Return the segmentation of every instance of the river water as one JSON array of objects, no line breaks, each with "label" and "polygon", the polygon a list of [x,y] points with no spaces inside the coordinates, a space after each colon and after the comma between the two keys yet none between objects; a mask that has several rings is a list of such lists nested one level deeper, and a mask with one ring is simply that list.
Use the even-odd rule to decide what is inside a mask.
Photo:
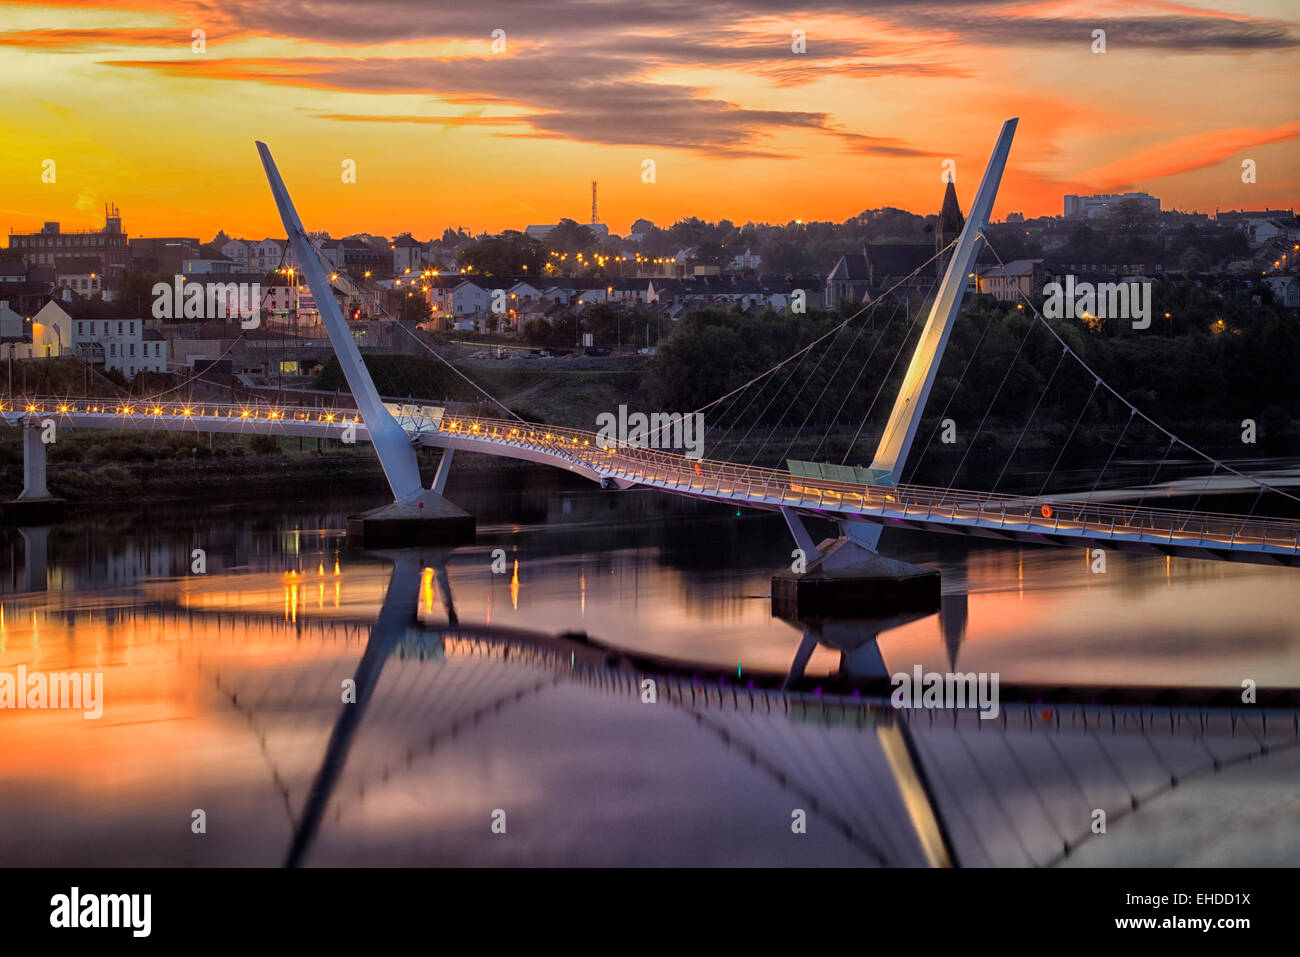
[{"label": "river water", "polygon": [[[1295,569],[1106,553],[1103,570],[1082,550],[1008,545],[890,529],[881,543],[888,555],[940,569],[944,603],[935,614],[825,625],[819,634],[770,614],[770,575],[791,561],[792,542],[780,518],[635,491],[611,494],[551,470],[455,473],[447,494],[479,518],[478,542],[455,550],[386,554],[350,552],[343,537],[346,516],[384,501],[378,488],[289,487],[273,500],[143,504],[80,513],[51,531],[0,529],[0,674],[74,672],[102,676],[102,715],[75,708],[0,709],[0,864],[363,865],[1052,865],[1300,864],[1300,748],[1292,690],[1300,688],[1300,606]],[[900,712],[856,687],[860,677],[921,670],[996,674],[1004,687],[1049,689],[1003,705],[996,717],[933,708]],[[1242,702],[1243,681],[1259,688],[1260,703]],[[1097,690],[1128,689],[1122,705]]]}]

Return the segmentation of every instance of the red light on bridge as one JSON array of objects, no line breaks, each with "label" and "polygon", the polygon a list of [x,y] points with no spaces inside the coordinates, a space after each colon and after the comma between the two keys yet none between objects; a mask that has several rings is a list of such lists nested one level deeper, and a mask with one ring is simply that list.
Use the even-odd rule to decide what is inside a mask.
[{"label": "red light on bridge", "polygon": [[1047,504],[1042,505],[1040,510],[1043,517],[1046,518],[1051,518],[1053,514],[1052,508]]}]

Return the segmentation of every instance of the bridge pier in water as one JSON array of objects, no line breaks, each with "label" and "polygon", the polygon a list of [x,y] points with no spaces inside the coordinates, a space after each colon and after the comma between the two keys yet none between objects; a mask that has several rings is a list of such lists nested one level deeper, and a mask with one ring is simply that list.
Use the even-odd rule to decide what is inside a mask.
[{"label": "bridge pier in water", "polygon": [[431,488],[417,494],[414,498],[378,507],[347,518],[347,531],[349,543],[365,549],[426,545],[454,545],[472,543],[476,537],[476,519]]},{"label": "bridge pier in water", "polygon": [[65,501],[52,495],[48,490],[46,482],[46,452],[41,421],[37,415],[26,415],[22,421],[23,436],[24,488],[15,501],[0,504],[0,513],[7,524],[22,525],[43,525],[60,520],[64,512]]},{"label": "bridge pier in water", "polygon": [[801,575],[787,568],[771,579],[772,614],[784,618],[886,616],[904,612],[930,613],[938,610],[940,601],[940,573],[936,570],[883,556],[846,536],[823,541],[817,548],[818,556],[808,561],[806,569]]}]

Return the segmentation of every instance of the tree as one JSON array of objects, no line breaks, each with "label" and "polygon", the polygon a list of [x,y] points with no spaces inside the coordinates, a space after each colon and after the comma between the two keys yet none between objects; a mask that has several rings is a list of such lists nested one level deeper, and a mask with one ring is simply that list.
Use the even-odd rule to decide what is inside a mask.
[{"label": "tree", "polygon": [[401,306],[399,312],[399,319],[403,321],[419,323],[426,321],[432,316],[431,307],[427,297],[421,294],[408,293],[401,301]]},{"label": "tree", "polygon": [[486,237],[461,249],[456,258],[461,268],[470,267],[473,272],[486,276],[499,276],[540,275],[546,263],[546,250],[540,242],[517,231],[507,230],[499,236]]},{"label": "tree", "polygon": [[1181,253],[1179,260],[1179,268],[1186,272],[1200,272],[1205,270],[1208,265],[1207,257],[1198,249],[1194,246],[1190,246]]},{"label": "tree", "polygon": [[116,299],[132,308],[139,318],[152,318],[152,305],[154,300],[153,287],[160,282],[167,283],[170,287],[173,277],[128,267],[120,273],[117,280],[118,285]]},{"label": "tree", "polygon": [[571,219],[566,218],[561,220],[546,236],[546,241],[549,246],[556,251],[569,253],[584,252],[591,249],[596,243],[595,236],[591,230]]},{"label": "tree", "polygon": [[1150,212],[1146,204],[1142,200],[1134,198],[1126,198],[1116,204],[1111,211],[1111,217],[1114,223],[1126,233],[1131,234],[1137,231],[1150,220]]}]

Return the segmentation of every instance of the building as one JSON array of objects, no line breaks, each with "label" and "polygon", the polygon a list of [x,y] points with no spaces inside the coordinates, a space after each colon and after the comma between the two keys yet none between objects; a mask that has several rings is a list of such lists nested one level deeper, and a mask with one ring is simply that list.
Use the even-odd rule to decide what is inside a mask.
[{"label": "building", "polygon": [[1064,217],[1075,219],[1096,219],[1106,216],[1120,203],[1126,201],[1136,201],[1144,211],[1153,214],[1159,214],[1161,208],[1159,199],[1144,192],[1130,192],[1121,194],[1095,194],[1091,196],[1081,196],[1074,194],[1067,194],[1063,197]]},{"label": "building", "polygon": [[1265,210],[1259,211],[1234,211],[1217,213],[1216,222],[1221,225],[1244,233],[1252,246],[1263,246],[1275,240],[1286,242],[1296,234],[1296,221],[1292,210]]},{"label": "building", "polygon": [[[528,225],[525,230],[525,235],[538,240],[544,240],[551,231],[557,228],[558,224],[545,224],[543,225]],[[577,224],[589,230],[597,240],[607,239],[610,234],[609,227],[605,224],[591,222]]]},{"label": "building", "polygon": [[28,266],[58,267],[67,260],[95,257],[101,260],[105,274],[112,276],[129,265],[130,253],[127,237],[122,231],[121,218],[117,208],[109,204],[106,208],[104,229],[61,232],[60,222],[46,222],[39,233],[25,234],[10,234],[8,248],[20,252]]},{"label": "building", "polygon": [[947,246],[958,238],[964,226],[964,216],[960,209],[953,180],[950,176],[947,182],[939,216],[935,229],[935,248],[940,254],[936,262],[935,274],[942,279],[955,248],[947,252],[942,252]]},{"label": "building", "polygon": [[236,263],[240,269],[251,269],[250,245],[242,239],[231,239],[221,247],[221,253],[225,260]]},{"label": "building", "polygon": [[242,259],[238,261],[226,259],[199,259],[182,259],[181,268],[175,273],[164,273],[168,275],[199,275],[215,273],[234,273],[246,268],[246,262]]},{"label": "building", "polygon": [[1041,259],[1023,259],[1005,263],[1005,270],[1001,264],[977,267],[976,282],[976,292],[993,296],[1000,301],[1020,301],[1022,294],[1031,298],[1042,296],[1044,285],[1055,278],[1058,270]]},{"label": "building", "polygon": [[409,235],[402,235],[389,245],[392,252],[392,275],[404,275],[408,269],[411,272],[419,272],[426,259],[426,245],[418,242]]},{"label": "building", "polygon": [[847,254],[840,257],[826,279],[823,304],[826,309],[834,309],[841,301],[860,302],[866,297],[870,286],[870,274],[867,264],[867,258],[865,254]]},{"label": "building", "polygon": [[53,294],[56,278],[54,268],[32,267],[20,262],[0,262],[0,299],[9,303],[9,308],[25,317],[32,317]]},{"label": "building", "polygon": [[287,240],[282,241],[268,237],[249,246],[249,271],[264,274],[280,268],[296,267],[297,263],[290,254],[292,250],[287,250],[288,245]]},{"label": "building", "polygon": [[0,285],[0,343],[26,344],[30,338],[30,328],[25,316],[10,307],[10,303],[5,297],[4,287]]},{"label": "building", "polygon": [[168,358],[165,341],[161,337],[146,339],[143,319],[125,304],[90,300],[51,300],[32,318],[33,354],[48,356],[72,355],[90,364],[117,370],[129,378],[142,371],[166,371]]},{"label": "building", "polygon": [[1273,292],[1275,300],[1286,308],[1293,309],[1300,308],[1300,277],[1293,275],[1277,275],[1263,278],[1262,282]]},{"label": "building", "polygon": [[92,298],[103,295],[104,285],[104,273],[102,260],[97,257],[63,258],[55,268],[55,284],[57,288],[71,290],[78,298]]},{"label": "building", "polygon": [[148,272],[170,275],[181,273],[185,259],[197,259],[201,257],[201,244],[198,238],[184,237],[142,237],[129,240],[130,262],[133,268]]},{"label": "building", "polygon": [[[932,243],[867,243],[860,254],[842,255],[826,278],[823,291],[823,306],[833,310],[842,301],[858,302],[870,301],[885,295],[898,300],[929,294],[942,276],[951,257],[952,250],[944,252],[946,246],[959,236],[965,223],[952,179],[947,180]],[[933,267],[926,267],[933,258]]]},{"label": "building", "polygon": [[337,270],[347,272],[355,278],[364,278],[390,276],[393,263],[391,250],[379,251],[365,241],[356,239],[328,240],[318,247],[322,257]]}]

